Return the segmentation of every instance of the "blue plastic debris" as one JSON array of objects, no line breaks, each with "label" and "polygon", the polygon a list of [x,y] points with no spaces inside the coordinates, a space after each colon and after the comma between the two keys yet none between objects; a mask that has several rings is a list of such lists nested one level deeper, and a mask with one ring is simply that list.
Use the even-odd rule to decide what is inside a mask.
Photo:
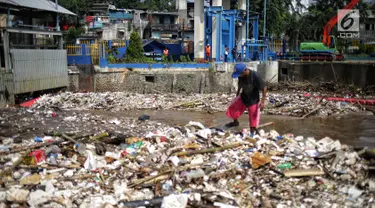
[{"label": "blue plastic debris", "polygon": [[35,137],[34,140],[36,142],[43,142],[43,140],[39,137]]}]

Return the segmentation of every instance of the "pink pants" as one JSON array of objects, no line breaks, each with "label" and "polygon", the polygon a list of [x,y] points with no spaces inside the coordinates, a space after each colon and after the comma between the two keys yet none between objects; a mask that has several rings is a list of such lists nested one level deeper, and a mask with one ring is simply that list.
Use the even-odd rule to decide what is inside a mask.
[{"label": "pink pants", "polygon": [[244,105],[240,96],[237,96],[232,102],[227,111],[226,114],[228,117],[234,119],[232,120],[237,120],[244,112],[247,108],[248,111],[249,117],[249,126],[252,127],[258,127],[260,119],[260,109],[259,104],[255,104],[251,106],[247,107]]}]

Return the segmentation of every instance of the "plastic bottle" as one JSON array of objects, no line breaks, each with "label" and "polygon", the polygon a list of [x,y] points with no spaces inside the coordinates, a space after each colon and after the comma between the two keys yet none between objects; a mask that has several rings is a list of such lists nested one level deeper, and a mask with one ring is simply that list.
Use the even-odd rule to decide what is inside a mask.
[{"label": "plastic bottle", "polygon": [[200,178],[205,176],[205,172],[201,169],[197,169],[199,170],[193,170],[189,172],[187,172],[185,176],[189,179],[188,180],[196,178]]},{"label": "plastic bottle", "polygon": [[171,185],[169,183],[165,183],[162,185],[162,189],[168,194],[172,193],[171,192]]},{"label": "plastic bottle", "polygon": [[75,143],[74,148],[80,155],[84,155],[86,152],[86,146],[83,144],[76,144]]},{"label": "plastic bottle", "polygon": [[282,170],[286,169],[290,169],[292,165],[291,163],[284,163],[278,166],[277,167],[277,168]]},{"label": "plastic bottle", "polygon": [[130,146],[135,149],[139,149],[143,144],[143,142],[141,141],[137,141],[139,142],[134,143],[131,145]]},{"label": "plastic bottle", "polygon": [[57,156],[56,155],[58,154],[51,154],[51,156],[49,158],[51,164],[57,164],[57,160],[56,162]]},{"label": "plastic bottle", "polygon": [[39,137],[35,137],[34,140],[34,142],[40,143],[43,142],[43,139]]}]

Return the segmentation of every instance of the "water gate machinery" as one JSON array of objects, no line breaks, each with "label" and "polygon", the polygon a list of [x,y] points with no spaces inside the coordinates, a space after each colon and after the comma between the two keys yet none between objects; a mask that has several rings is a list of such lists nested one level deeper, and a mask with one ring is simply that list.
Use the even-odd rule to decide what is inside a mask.
[{"label": "water gate machinery", "polygon": [[[234,47],[236,47],[238,56],[236,60],[243,61],[253,61],[257,60],[264,61],[268,59],[268,43],[267,39],[263,40],[259,40],[259,16],[257,15],[247,17],[246,10],[224,10],[222,6],[213,6],[205,8],[205,32],[204,45],[210,44],[211,47],[213,43],[213,38],[215,38],[216,45],[215,56],[211,58],[217,62],[223,61],[223,59],[226,45],[230,51],[228,56],[229,60],[234,60],[231,52]],[[248,24],[246,33],[246,37],[243,37],[244,41],[239,40],[238,35],[241,31]],[[216,21],[216,37],[213,37],[213,22]],[[248,37],[248,34],[252,34],[251,38]]]}]

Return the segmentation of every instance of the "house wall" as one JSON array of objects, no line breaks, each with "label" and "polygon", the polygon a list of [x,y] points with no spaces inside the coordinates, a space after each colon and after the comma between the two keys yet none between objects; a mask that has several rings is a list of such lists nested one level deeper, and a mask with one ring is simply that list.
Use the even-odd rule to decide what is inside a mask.
[{"label": "house wall", "polygon": [[194,32],[184,32],[183,35],[183,39],[186,41],[193,41],[194,39]]}]

